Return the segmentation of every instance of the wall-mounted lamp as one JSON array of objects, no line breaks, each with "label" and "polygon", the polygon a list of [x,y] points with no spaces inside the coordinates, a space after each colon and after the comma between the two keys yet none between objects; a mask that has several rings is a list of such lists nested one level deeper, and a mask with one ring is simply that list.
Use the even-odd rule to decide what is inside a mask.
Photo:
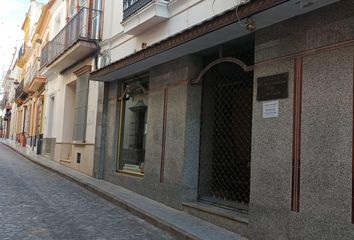
[{"label": "wall-mounted lamp", "polygon": [[245,29],[249,30],[250,31],[255,31],[257,26],[256,27],[256,22],[251,18],[247,18],[244,24]]}]

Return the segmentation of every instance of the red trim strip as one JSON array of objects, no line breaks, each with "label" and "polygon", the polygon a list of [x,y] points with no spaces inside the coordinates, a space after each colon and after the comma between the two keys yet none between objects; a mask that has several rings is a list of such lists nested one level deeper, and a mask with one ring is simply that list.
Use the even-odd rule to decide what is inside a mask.
[{"label": "red trim strip", "polygon": [[165,88],[164,91],[164,96],[163,121],[162,141],[161,157],[160,170],[160,183],[163,183],[164,177],[164,169],[165,155],[165,151],[166,133],[166,128],[167,114],[168,96],[168,88]]},{"label": "red trim strip", "polygon": [[[354,96],[353,98],[353,109],[352,126],[352,213],[351,211],[352,219],[352,224],[354,224],[354,154],[353,156],[354,152]],[[353,92],[354,94],[354,71],[353,73]],[[353,59],[353,72],[354,70],[354,57]],[[353,96],[353,94],[351,95]]]},{"label": "red trim strip", "polygon": [[301,149],[301,123],[302,101],[302,73],[303,61],[301,57],[295,58],[294,67],[294,87],[293,124],[293,135],[292,158],[292,178],[291,201],[291,210],[295,212],[299,212],[300,202],[300,171]]}]

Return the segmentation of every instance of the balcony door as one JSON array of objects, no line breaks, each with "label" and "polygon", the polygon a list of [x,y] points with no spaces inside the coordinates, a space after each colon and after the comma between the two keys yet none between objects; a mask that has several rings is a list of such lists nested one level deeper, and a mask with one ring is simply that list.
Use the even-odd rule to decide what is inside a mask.
[{"label": "balcony door", "polygon": [[[68,7],[67,12],[68,16],[67,16],[69,21],[72,18],[83,8],[93,9],[98,10],[102,10],[102,0],[92,0],[94,1],[86,0],[68,0],[67,7]],[[90,5],[91,4],[93,5]]]},{"label": "balcony door", "polygon": [[86,0],[69,0],[68,4],[67,15],[67,22],[68,20],[66,35],[66,45],[69,46],[75,41],[80,38],[89,39],[100,39],[100,24],[101,20],[102,0],[92,0],[94,1]]},{"label": "balcony door", "polygon": [[87,8],[92,8],[92,6],[89,6],[90,2],[89,0],[68,0],[68,18],[70,19],[76,15],[80,10],[80,9],[84,7]]}]

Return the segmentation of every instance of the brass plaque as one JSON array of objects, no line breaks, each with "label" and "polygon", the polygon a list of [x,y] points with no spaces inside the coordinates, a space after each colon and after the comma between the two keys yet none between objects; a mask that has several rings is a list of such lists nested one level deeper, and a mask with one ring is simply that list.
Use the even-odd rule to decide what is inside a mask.
[{"label": "brass plaque", "polygon": [[283,74],[279,74],[268,76],[257,78],[257,101],[264,101],[278,99],[283,99],[288,97],[288,82],[289,74],[287,73],[281,73]]}]

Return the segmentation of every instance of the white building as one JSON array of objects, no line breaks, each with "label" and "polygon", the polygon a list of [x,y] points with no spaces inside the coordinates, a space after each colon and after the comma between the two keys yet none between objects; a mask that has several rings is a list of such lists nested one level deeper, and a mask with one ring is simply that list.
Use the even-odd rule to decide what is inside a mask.
[{"label": "white building", "polygon": [[89,82],[88,76],[95,64],[95,55],[99,47],[98,43],[101,38],[102,3],[98,0],[94,1],[70,0],[71,1],[53,0],[48,3],[48,10],[51,17],[42,40],[42,46],[40,64],[40,74],[47,78],[46,91],[44,125],[43,154],[47,155],[56,161],[92,176],[96,123],[96,118],[98,91],[98,83]]}]

